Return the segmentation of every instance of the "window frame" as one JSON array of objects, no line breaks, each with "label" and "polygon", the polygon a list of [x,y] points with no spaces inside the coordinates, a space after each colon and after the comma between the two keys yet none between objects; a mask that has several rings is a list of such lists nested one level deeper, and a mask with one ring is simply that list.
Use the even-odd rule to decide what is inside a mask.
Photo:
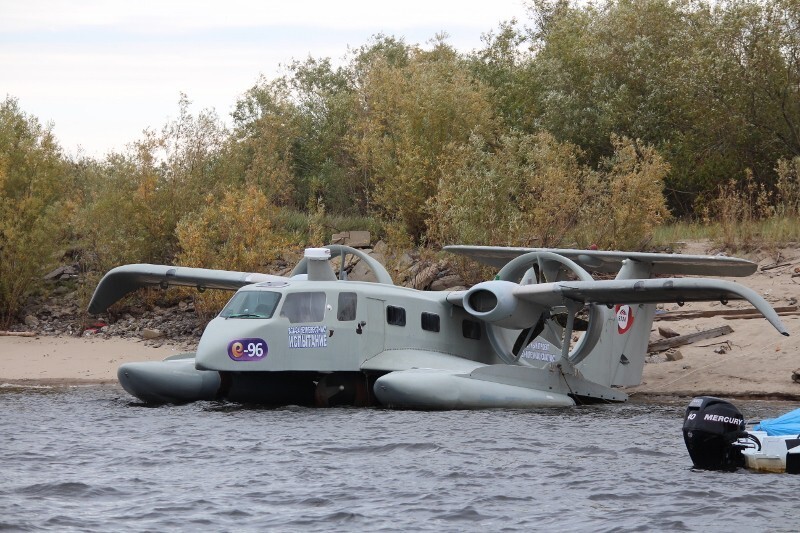
[{"label": "window frame", "polygon": [[422,330],[437,333],[439,333],[441,329],[441,319],[439,314],[430,312],[421,312],[421,326]]},{"label": "window frame", "polygon": [[406,312],[405,308],[398,306],[390,305],[386,305],[386,320],[387,324],[402,327],[406,327]]},{"label": "window frame", "polygon": [[477,321],[464,318],[462,321],[462,336],[469,339],[476,340],[480,340],[482,335],[481,332],[481,323]]},{"label": "window frame", "polygon": [[[290,323],[294,324],[301,323],[317,323],[325,321],[325,315],[327,299],[327,294],[323,291],[298,291],[285,294],[279,315],[280,317],[288,319]],[[307,310],[300,307],[305,302],[297,302],[295,305],[295,300],[303,296],[310,296],[310,301],[307,305]],[[292,315],[287,315],[287,306],[298,305],[297,309],[291,309]],[[319,299],[321,294],[321,304]]]},{"label": "window frame", "polygon": [[[356,320],[358,305],[358,296],[356,292],[339,292],[337,299],[337,320],[343,322],[352,321]],[[342,309],[346,309],[348,313],[344,319],[343,317]],[[347,297],[348,301],[343,302],[343,297]],[[352,304],[352,311],[350,314],[350,304]]]}]

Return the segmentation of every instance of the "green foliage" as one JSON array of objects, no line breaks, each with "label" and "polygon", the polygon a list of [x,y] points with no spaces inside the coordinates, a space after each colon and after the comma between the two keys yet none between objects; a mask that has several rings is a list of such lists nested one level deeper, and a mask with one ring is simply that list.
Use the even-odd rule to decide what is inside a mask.
[{"label": "green foliage", "polygon": [[166,124],[159,133],[149,131],[124,154],[112,154],[83,174],[87,196],[74,225],[82,237],[84,247],[94,259],[92,267],[104,270],[126,263],[169,263],[173,261],[177,248],[176,227],[180,219],[200,208],[204,203],[206,194],[220,186],[220,155],[226,132],[213,111],[204,111],[195,116],[189,112],[190,102],[183,95],[179,101],[179,118]]},{"label": "green foliage", "polygon": [[501,118],[507,127],[533,133],[537,128],[536,122],[539,106],[537,99],[544,89],[532,67],[534,56],[528,48],[524,31],[520,29],[515,19],[501,24],[497,31],[490,31],[482,36],[486,46],[468,58],[469,67],[475,77],[483,82],[490,89],[491,101],[496,115]]},{"label": "green foliage", "polygon": [[275,205],[294,207],[305,204],[296,197],[297,185],[293,171],[293,150],[301,130],[299,113],[289,97],[289,90],[284,80],[267,81],[262,78],[258,84],[249,90],[237,104],[233,117],[235,122],[234,142],[230,143],[228,158],[236,162],[240,176],[233,177],[236,182],[259,187]]},{"label": "green foliage", "polygon": [[382,56],[374,57],[359,84],[359,100],[362,106],[351,140],[353,155],[363,174],[367,176],[372,197],[370,207],[384,219],[403,225],[407,233],[418,241],[426,230],[427,200],[435,195],[441,172],[441,161],[453,147],[465,143],[471,134],[490,135],[495,127],[486,89],[472,80],[466,67],[452,48],[438,41],[430,52],[412,48],[407,63],[399,67]]},{"label": "green foliage", "polygon": [[41,278],[55,263],[69,235],[64,221],[68,220],[75,203],[72,175],[49,128],[42,127],[37,120],[21,111],[16,100],[7,97],[0,105],[0,328],[6,327],[14,318],[26,296],[39,286]]},{"label": "green foliage", "polygon": [[[198,212],[185,216],[176,227],[176,234],[180,251],[176,258],[178,263],[197,267],[248,272],[263,272],[268,270],[270,263],[281,256],[285,250],[299,247],[300,243],[294,242],[291,237],[277,230],[272,223],[279,209],[271,204],[267,195],[253,185],[242,189],[226,190],[219,198],[208,194],[204,205]],[[213,292],[196,295],[196,306],[198,313],[207,318],[219,311],[229,295],[221,294]]]},{"label": "green foliage", "polygon": [[664,181],[669,171],[669,165],[653,147],[628,138],[612,136],[613,156],[603,162],[600,172],[593,173],[584,188],[584,208],[581,227],[574,235],[579,247],[594,243],[603,248],[618,249],[643,249],[652,238],[653,230],[670,218],[663,193]]},{"label": "green foliage", "polygon": [[497,147],[490,145],[481,136],[473,136],[469,145],[463,147],[448,166],[448,174],[442,177],[437,196],[433,199],[429,224],[432,230],[431,236],[443,244],[460,243],[493,245],[546,246],[558,246],[566,236],[566,232],[575,225],[583,203],[580,184],[586,180],[589,171],[578,163],[580,154],[575,146],[558,142],[549,134],[527,135],[518,132],[501,138]]},{"label": "green foliage", "polygon": [[654,230],[668,215],[661,190],[668,167],[652,147],[639,145],[630,139],[614,138],[615,154],[597,171],[580,162],[582,154],[574,145],[559,142],[550,134],[529,135],[518,133],[500,138],[500,147],[489,146],[482,138],[475,136],[454,161],[449,174],[442,178],[438,194],[433,201],[429,223],[432,237],[444,244],[458,243],[554,247],[568,245],[587,246],[592,243],[604,248],[625,247],[641,247]]},{"label": "green foliage", "polygon": [[180,261],[217,268],[263,269],[276,251],[306,243],[323,244],[337,231],[367,229],[402,250],[414,244],[451,243],[641,248],[669,217],[664,199],[676,216],[704,215],[714,238],[731,247],[754,245],[758,238],[791,239],[800,210],[800,5],[797,0],[610,0],[593,3],[568,0],[531,0],[530,21],[509,21],[486,33],[482,50],[463,56],[438,35],[424,47],[381,34],[351,51],[340,67],[326,57],[294,61],[278,79],[259,79],[236,103],[230,132],[211,109],[193,113],[188,98],[181,94],[176,118],[102,160],[68,160],[61,153],[49,129],[23,113],[12,98],[0,105],[0,320],[8,323],[58,252],[76,247],[84,266],[102,271],[123,263]]},{"label": "green foliage", "polygon": [[[495,89],[495,105],[509,125],[530,133],[540,130],[550,131],[557,139],[579,145],[593,165],[612,154],[611,134],[637,139],[656,147],[672,167],[666,182],[671,208],[680,215],[693,212],[695,199],[713,191],[722,181],[744,179],[746,168],[751,170],[756,181],[770,187],[775,183],[774,163],[777,159],[800,155],[800,10],[796,0],[730,0],[725,2],[658,0],[615,0],[593,3],[542,0],[533,2],[533,27],[526,32],[508,24],[490,36],[486,48],[475,55],[475,72]],[[524,97],[520,87],[529,89]]]}]

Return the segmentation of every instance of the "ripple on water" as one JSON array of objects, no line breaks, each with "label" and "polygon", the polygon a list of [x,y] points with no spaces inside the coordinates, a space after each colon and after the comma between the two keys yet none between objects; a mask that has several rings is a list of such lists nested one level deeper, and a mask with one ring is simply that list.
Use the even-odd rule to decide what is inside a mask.
[{"label": "ripple on water", "polygon": [[113,487],[90,485],[80,482],[56,482],[52,483],[38,483],[31,485],[21,487],[18,492],[23,495],[41,498],[93,498],[116,497],[123,497],[126,493]]},{"label": "ripple on water", "polygon": [[[693,470],[681,438],[683,404],[634,404],[566,409],[427,413],[370,409],[253,408],[219,401],[153,408],[131,402],[117,387],[41,390],[0,388],[0,469],[4,482],[0,488],[0,528],[99,531],[116,529],[193,531],[197,529],[348,530],[483,531],[577,530],[615,531],[756,529],[795,530],[794,476],[702,472]],[[739,407],[765,418],[789,410],[785,405],[763,402]]]}]

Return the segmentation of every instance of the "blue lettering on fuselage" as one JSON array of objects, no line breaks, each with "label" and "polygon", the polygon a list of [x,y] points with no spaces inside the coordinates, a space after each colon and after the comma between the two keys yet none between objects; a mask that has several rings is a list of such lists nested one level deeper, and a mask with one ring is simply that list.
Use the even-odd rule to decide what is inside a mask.
[{"label": "blue lettering on fuselage", "polygon": [[288,348],[292,349],[303,348],[327,348],[328,332],[327,326],[295,326],[288,328]]},{"label": "blue lettering on fuselage", "polygon": [[550,342],[534,341],[527,346],[521,353],[521,358],[531,360],[539,360],[549,362],[555,362],[556,356],[550,353],[551,346]]}]

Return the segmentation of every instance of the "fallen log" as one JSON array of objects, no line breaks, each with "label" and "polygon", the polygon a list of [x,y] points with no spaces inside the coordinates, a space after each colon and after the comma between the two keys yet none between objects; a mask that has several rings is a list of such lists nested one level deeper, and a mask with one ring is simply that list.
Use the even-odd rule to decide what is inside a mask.
[{"label": "fallen log", "polygon": [[0,331],[0,336],[9,336],[30,337],[34,337],[38,335],[34,332],[30,332],[8,331]]},{"label": "fallen log", "polygon": [[[764,318],[763,314],[756,312],[752,313],[734,316],[722,316],[722,318],[726,320],[745,319],[749,319]],[[787,311],[783,312],[778,312],[779,316],[789,316],[800,315],[800,311]]]},{"label": "fallen log", "polygon": [[717,337],[732,333],[733,329],[729,326],[725,325],[720,327],[694,333],[651,342],[647,349],[648,353],[653,352],[661,352],[669,349],[699,341]]},{"label": "fallen log", "polygon": [[[748,308],[746,309],[728,309],[695,311],[689,311],[669,312],[655,315],[654,320],[664,320],[668,321],[710,317],[729,317],[733,318],[750,315],[757,313],[754,309]],[[789,314],[799,311],[798,306],[775,307],[775,311],[779,314]],[[759,312],[757,316],[763,316]]]},{"label": "fallen log", "polygon": [[784,263],[777,263],[770,265],[765,266],[760,269],[762,271],[766,271],[784,267],[791,266],[793,265],[793,262],[786,262]]}]

